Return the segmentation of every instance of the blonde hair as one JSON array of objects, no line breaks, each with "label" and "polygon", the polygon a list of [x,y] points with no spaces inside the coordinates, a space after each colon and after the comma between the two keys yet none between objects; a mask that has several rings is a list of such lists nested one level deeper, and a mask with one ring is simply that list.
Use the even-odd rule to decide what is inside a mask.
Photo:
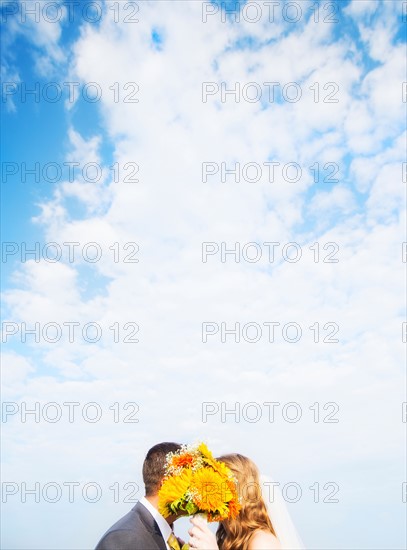
[{"label": "blonde hair", "polygon": [[268,514],[266,506],[262,496],[259,472],[255,464],[248,458],[239,454],[229,454],[220,457],[217,459],[223,462],[231,469],[237,480],[238,490],[242,507],[237,518],[224,521],[220,523],[216,534],[218,545],[221,550],[247,550],[250,539],[256,530],[265,530],[270,532],[275,535],[274,529]]}]

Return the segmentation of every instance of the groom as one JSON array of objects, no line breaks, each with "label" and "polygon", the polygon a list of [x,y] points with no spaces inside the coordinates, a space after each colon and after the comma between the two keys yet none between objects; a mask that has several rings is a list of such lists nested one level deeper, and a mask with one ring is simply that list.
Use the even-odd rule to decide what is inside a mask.
[{"label": "groom", "polygon": [[144,461],[142,473],[145,486],[145,496],[136,504],[132,510],[112,526],[103,536],[95,550],[180,550],[182,543],[175,536],[172,529],[172,524],[179,516],[174,515],[165,519],[158,511],[158,493],[164,474],[164,469],[167,453],[178,451],[182,447],[178,443],[164,442],[156,445],[149,450]]}]

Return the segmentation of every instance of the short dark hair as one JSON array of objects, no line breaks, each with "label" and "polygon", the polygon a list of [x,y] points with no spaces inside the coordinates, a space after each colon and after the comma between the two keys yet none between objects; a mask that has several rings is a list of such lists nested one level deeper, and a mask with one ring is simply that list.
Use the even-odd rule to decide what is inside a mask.
[{"label": "short dark hair", "polygon": [[157,494],[160,488],[165,472],[164,468],[165,466],[167,453],[178,451],[181,447],[180,444],[172,442],[163,442],[154,446],[148,451],[143,464],[142,472],[146,496],[152,496]]}]

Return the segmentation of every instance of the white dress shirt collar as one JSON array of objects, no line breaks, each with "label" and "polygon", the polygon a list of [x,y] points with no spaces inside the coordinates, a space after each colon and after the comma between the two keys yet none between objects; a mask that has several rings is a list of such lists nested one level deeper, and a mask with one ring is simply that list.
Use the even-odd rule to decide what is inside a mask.
[{"label": "white dress shirt collar", "polygon": [[168,544],[168,539],[172,532],[172,530],[170,526],[163,516],[159,513],[157,509],[144,497],[142,497],[139,502],[148,510],[156,522],[162,535],[165,542],[168,550],[170,550]]}]

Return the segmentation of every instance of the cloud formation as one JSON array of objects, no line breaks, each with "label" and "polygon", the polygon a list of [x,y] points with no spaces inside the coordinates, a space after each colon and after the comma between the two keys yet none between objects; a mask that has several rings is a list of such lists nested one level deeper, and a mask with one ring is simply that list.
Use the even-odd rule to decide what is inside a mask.
[{"label": "cloud formation", "polygon": [[[137,23],[116,22],[108,4],[98,26],[84,21],[69,48],[67,75],[83,84],[95,82],[103,93],[97,105],[101,125],[83,136],[73,123],[79,102],[67,109],[66,162],[99,164],[103,175],[96,184],[80,176],[56,184],[52,199],[44,199],[36,222],[44,229],[44,242],[57,242],[64,251],[60,262],[30,260],[20,265],[12,285],[3,294],[7,322],[18,324],[19,332],[9,336],[4,366],[5,401],[20,404],[3,428],[8,446],[3,469],[8,480],[38,482],[96,481],[104,488],[103,498],[95,505],[79,499],[72,515],[75,531],[66,535],[65,548],[91,547],[102,533],[131,504],[114,502],[109,485],[140,481],[140,465],[148,446],[166,438],[185,442],[204,437],[217,453],[238,450],[252,457],[264,472],[283,482],[296,481],[304,495],[291,510],[309,548],[386,547],[402,547],[400,488],[403,477],[402,427],[399,422],[403,383],[401,327],[404,320],[400,297],[404,295],[401,252],[405,223],[405,188],[401,181],[405,137],[402,86],[405,69],[404,46],[397,38],[400,16],[392,2],[352,2],[336,13],[339,23],[323,22],[330,12],[321,10],[318,23],[309,3],[301,3],[304,16],[294,23],[283,19],[280,2],[274,22],[263,2],[259,22],[241,18],[240,24],[200,2],[148,2],[140,4]],[[9,497],[10,515],[28,509],[33,523],[46,515],[51,525],[46,534],[33,526],[35,541],[12,525],[4,540],[8,548],[56,548],[72,505],[64,497],[58,505],[19,502]],[[49,64],[64,66],[59,28],[40,24],[30,37],[42,55],[37,60],[38,75],[48,75]],[[33,404],[59,403],[64,414],[58,423],[21,421],[22,402]],[[373,479],[392,469],[383,499],[392,512],[383,532],[375,522],[383,503],[376,500]],[[333,506],[315,503],[309,486],[331,481],[340,485],[340,502]],[[99,422],[88,421],[83,409],[85,403],[98,403],[103,413]],[[22,322],[31,328],[39,322],[39,343],[32,334],[22,343]],[[80,402],[78,418],[70,424],[65,403]],[[281,413],[287,403],[299,404],[284,409],[289,415],[301,408],[301,419],[294,423]],[[330,413],[339,423],[315,422],[316,402],[324,419]],[[376,502],[360,512],[361,500]],[[270,402],[276,402],[274,419],[270,418]],[[112,159],[105,154],[104,145],[112,147]],[[139,422],[122,422],[126,415]],[[371,478],[359,474],[368,468]],[[60,340],[51,342],[60,329]]]}]

